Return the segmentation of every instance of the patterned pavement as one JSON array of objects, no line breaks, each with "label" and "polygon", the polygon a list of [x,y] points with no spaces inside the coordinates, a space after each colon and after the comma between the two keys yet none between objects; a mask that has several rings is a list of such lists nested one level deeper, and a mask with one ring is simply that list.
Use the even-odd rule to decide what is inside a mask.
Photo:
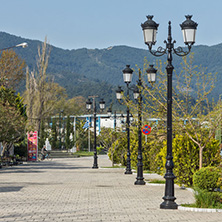
[{"label": "patterned pavement", "polygon": [[[159,208],[164,191],[164,185],[155,186],[150,184],[142,186],[134,185],[136,175],[124,175],[124,169],[102,168],[103,167],[111,166],[111,163],[106,156],[99,156],[98,161],[100,169],[92,169],[93,157],[59,159],[47,160],[36,163],[31,163],[0,169],[0,198],[1,202],[0,213],[0,221],[6,222],[13,221],[18,221],[22,222],[27,221],[60,221],[68,222],[72,221],[77,222],[110,222],[114,221],[119,222],[137,222],[141,221],[148,222],[205,222],[222,221],[222,213],[218,212],[213,213],[203,212],[195,212],[176,210],[163,210]],[[178,187],[175,187],[176,204],[193,202],[194,200],[191,192],[187,190],[183,190]],[[145,175],[145,178],[152,178],[157,177],[157,175]]]}]

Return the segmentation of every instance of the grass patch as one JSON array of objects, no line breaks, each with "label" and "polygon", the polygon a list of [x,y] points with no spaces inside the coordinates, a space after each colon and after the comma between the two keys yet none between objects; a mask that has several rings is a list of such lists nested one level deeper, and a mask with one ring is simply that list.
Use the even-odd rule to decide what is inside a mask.
[{"label": "grass patch", "polygon": [[201,208],[205,208],[218,209],[222,209],[222,193],[220,192],[212,192],[212,191],[197,189],[197,187],[194,191],[195,203],[189,204],[182,204],[180,205],[186,207]]},{"label": "grass patch", "polygon": [[181,204],[181,206],[186,207],[188,207],[197,208],[197,207],[195,203],[191,204]]},{"label": "grass patch", "polygon": [[114,167],[110,166],[112,167],[102,167],[105,168],[120,168],[124,169],[126,167],[124,166],[112,166]]},{"label": "grass patch", "polygon": [[149,174],[156,173],[154,171],[146,170],[144,170],[143,173]]},{"label": "grass patch", "polygon": [[95,154],[93,152],[83,151],[78,151],[72,154],[75,156],[83,157],[88,156],[92,156]]},{"label": "grass patch", "polygon": [[210,192],[206,190],[197,189],[196,187],[194,195],[196,202],[195,202],[197,207],[202,208],[213,208],[222,209],[222,193],[218,192]]},{"label": "grass patch", "polygon": [[149,183],[161,184],[165,184],[165,180],[153,179],[149,179],[151,180],[145,180]]}]

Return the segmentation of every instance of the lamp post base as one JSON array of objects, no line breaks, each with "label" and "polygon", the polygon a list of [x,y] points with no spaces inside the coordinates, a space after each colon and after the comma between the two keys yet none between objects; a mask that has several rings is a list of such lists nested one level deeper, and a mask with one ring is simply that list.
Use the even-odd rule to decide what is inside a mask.
[{"label": "lamp post base", "polygon": [[147,183],[143,180],[144,179],[135,181],[134,185],[145,185]]},{"label": "lamp post base", "polygon": [[98,165],[97,160],[97,156],[94,157],[94,162],[92,168],[94,169],[98,169],[99,168]]},{"label": "lamp post base", "polygon": [[97,158],[98,160],[97,154],[98,153],[94,152],[94,160],[93,167],[91,168],[96,169],[98,169],[98,165]]},{"label": "lamp post base", "polygon": [[164,200],[164,202],[160,204],[160,209],[178,209],[178,205],[172,200]]},{"label": "lamp post base", "polygon": [[127,170],[126,169],[125,174],[132,174],[132,171],[131,170]]}]

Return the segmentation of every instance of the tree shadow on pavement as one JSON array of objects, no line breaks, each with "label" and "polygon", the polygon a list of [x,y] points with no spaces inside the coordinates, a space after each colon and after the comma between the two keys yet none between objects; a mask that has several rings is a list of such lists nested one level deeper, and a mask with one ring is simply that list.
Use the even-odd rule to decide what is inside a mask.
[{"label": "tree shadow on pavement", "polygon": [[91,169],[91,167],[87,166],[75,166],[73,162],[73,164],[74,166],[60,162],[55,162],[51,161],[45,162],[47,161],[43,161],[41,162],[29,162],[26,164],[21,165],[17,166],[7,167],[1,168],[0,171],[1,174],[6,173],[43,173],[45,169],[46,170],[67,170],[84,169]]},{"label": "tree shadow on pavement", "polygon": [[23,187],[24,186],[8,186],[4,187],[0,187],[0,193],[5,192],[16,192],[20,191]]}]

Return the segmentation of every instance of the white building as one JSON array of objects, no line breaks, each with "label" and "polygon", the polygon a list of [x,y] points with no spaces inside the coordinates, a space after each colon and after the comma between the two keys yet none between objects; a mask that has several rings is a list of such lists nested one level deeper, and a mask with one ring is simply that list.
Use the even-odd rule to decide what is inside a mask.
[{"label": "white building", "polygon": [[[116,116],[114,119],[114,114],[111,115],[111,117],[107,114],[97,114],[96,127],[97,133],[98,135],[103,127],[108,128],[112,128],[114,129],[116,124],[116,128],[121,130],[124,131],[125,131],[126,125],[126,119],[127,115],[125,114],[116,114]],[[75,132],[75,128],[77,119],[81,119],[86,121],[86,122],[88,121],[90,127],[90,131],[94,129],[94,119],[93,114],[89,114],[87,115],[75,116],[71,116],[69,117],[74,118],[74,130]],[[157,126],[159,119],[154,118],[150,118],[143,124],[150,124],[151,122],[156,124]],[[131,115],[130,120],[130,124],[132,124],[134,120],[134,119]]]},{"label": "white building", "polygon": [[[120,129],[124,128],[125,122],[126,124],[126,114],[116,114],[115,118],[113,113],[110,118],[108,115],[109,114],[97,114],[96,127],[96,128],[98,135],[103,127],[108,128],[112,128],[114,129],[116,124],[116,128]],[[93,114],[86,114],[88,115],[75,116],[71,116],[69,117],[74,118],[74,132],[77,119],[81,119],[84,120],[89,123],[90,129],[94,130],[94,118]],[[130,119],[131,123],[133,120],[132,116]]]}]

